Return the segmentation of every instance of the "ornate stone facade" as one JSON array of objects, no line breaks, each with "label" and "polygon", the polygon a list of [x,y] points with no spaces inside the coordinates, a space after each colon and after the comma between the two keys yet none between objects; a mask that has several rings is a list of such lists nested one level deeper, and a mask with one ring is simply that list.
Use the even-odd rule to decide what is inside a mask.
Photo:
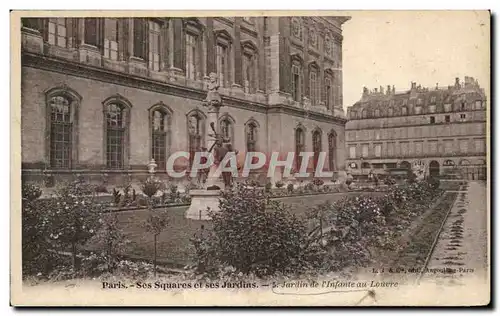
[{"label": "ornate stone facade", "polygon": [[[37,18],[23,19],[22,36],[22,166],[24,179],[40,181],[49,177],[52,184],[60,179],[79,173],[91,179],[102,179],[104,173],[109,183],[147,176],[147,164],[153,158],[158,165],[156,176],[161,177],[165,172],[165,157],[176,151],[196,151],[206,141],[208,127],[206,108],[202,105],[210,86],[209,73],[217,73],[220,98],[224,105],[219,124],[227,124],[232,143],[243,153],[249,148],[267,153],[274,151],[287,152],[296,150],[295,128],[300,124],[304,131],[322,130],[322,151],[330,151],[328,135],[336,135],[333,152],[329,155],[334,170],[344,170],[344,128],[346,120],[342,107],[342,35],[341,26],[349,17],[279,17],[127,18]],[[312,134],[304,137],[305,150],[313,148]],[[69,108],[49,107],[57,98]]]},{"label": "ornate stone facade", "polygon": [[425,165],[426,175],[437,175],[458,174],[470,179],[486,179],[486,154],[487,150],[486,115],[487,99],[484,91],[474,78],[466,77],[463,83],[457,77],[453,86],[424,88],[413,82],[409,91],[396,92],[394,86],[380,87],[370,91],[364,87],[362,98],[347,110],[350,121],[346,124],[347,163],[348,169],[356,176],[366,176],[370,171],[381,174],[400,171],[418,165]]}]

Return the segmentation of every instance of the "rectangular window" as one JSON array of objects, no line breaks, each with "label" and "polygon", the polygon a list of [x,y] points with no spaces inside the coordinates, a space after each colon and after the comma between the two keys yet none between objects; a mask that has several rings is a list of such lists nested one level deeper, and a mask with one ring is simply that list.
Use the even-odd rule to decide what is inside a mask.
[{"label": "rectangular window", "polygon": [[415,155],[419,156],[423,154],[423,143],[421,142],[415,142]]},{"label": "rectangular window", "polygon": [[217,45],[216,48],[216,56],[217,72],[219,80],[220,85],[221,87],[225,87],[227,86],[228,78],[228,64],[227,66],[228,60],[227,51],[228,51],[227,47],[222,45]]},{"label": "rectangular window", "polygon": [[430,118],[430,124],[434,124],[435,122],[435,118],[436,117],[432,116]]},{"label": "rectangular window", "polygon": [[475,108],[476,110],[480,110],[482,107],[482,101],[479,100],[475,102]]},{"label": "rectangular window", "polygon": [[298,66],[296,65],[292,65],[292,89],[293,99],[298,102],[300,102],[300,70]]},{"label": "rectangular window", "polygon": [[464,140],[460,140],[460,152],[463,153],[467,153],[468,151],[468,140],[466,139],[462,139]]},{"label": "rectangular window", "polygon": [[375,157],[381,157],[382,153],[382,144],[376,144],[375,147]]},{"label": "rectangular window", "polygon": [[104,42],[103,53],[104,57],[113,60],[118,60],[117,26],[117,18],[105,18],[104,23],[105,23],[104,32]]},{"label": "rectangular window", "polygon": [[145,20],[143,19],[135,18],[133,24],[134,37],[133,46],[133,50],[134,56],[140,58],[144,60],[147,58],[145,51],[146,48],[145,43],[146,39],[145,34],[145,28],[146,28],[145,24]]},{"label": "rectangular window", "polygon": [[460,114],[460,119],[462,122],[466,120],[466,114]]},{"label": "rectangular window", "polygon": [[487,150],[484,149],[486,148],[485,144],[485,140],[483,139],[475,139],[474,142],[475,151],[478,153],[483,153]]},{"label": "rectangular window", "polygon": [[450,115],[445,115],[445,122],[448,123],[450,122]]},{"label": "rectangular window", "polygon": [[453,141],[451,140],[445,140],[444,143],[444,152],[447,153],[452,153],[453,151]]},{"label": "rectangular window", "polygon": [[84,35],[84,41],[85,43],[93,46],[98,47],[98,35],[97,37],[98,29],[98,19],[96,18],[85,18],[84,21],[84,28],[85,26]]},{"label": "rectangular window", "polygon": [[309,93],[312,105],[317,105],[318,101],[318,91],[319,91],[318,87],[317,78],[317,74],[315,71],[311,71],[310,74],[310,89]]},{"label": "rectangular window", "polygon": [[253,82],[254,64],[253,60],[254,60],[253,56],[248,54],[244,54],[243,63],[243,71],[244,83],[245,93],[252,93],[253,91]]},{"label": "rectangular window", "polygon": [[114,169],[119,169],[123,167],[123,161],[124,133],[122,129],[116,128],[108,128],[107,135],[107,164],[109,168]]},{"label": "rectangular window", "polygon": [[48,28],[49,28],[48,33],[48,40],[49,44],[54,45],[61,47],[66,47],[67,43],[66,42],[66,19],[64,18],[51,18],[49,19]]},{"label": "rectangular window", "polygon": [[325,95],[326,101],[325,99],[327,109],[329,109],[331,108],[332,100],[332,92],[331,81],[328,77],[325,81]]},{"label": "rectangular window", "polygon": [[161,28],[160,24],[149,20],[149,60],[148,58],[149,64],[149,69],[156,71],[160,71],[160,40]]},{"label": "rectangular window", "polygon": [[363,158],[367,158],[368,157],[369,149],[368,144],[363,144],[362,147],[362,156]]},{"label": "rectangular window", "polygon": [[350,159],[355,159],[356,157],[356,146],[350,146],[349,149],[349,155]]},{"label": "rectangular window", "polygon": [[186,69],[186,77],[189,79],[196,80],[196,66],[197,44],[197,37],[191,34],[186,34]]},{"label": "rectangular window", "polygon": [[445,112],[451,112],[451,104],[445,104],[444,107]]},{"label": "rectangular window", "polygon": [[407,142],[403,142],[399,143],[401,144],[401,155],[404,156],[408,156],[409,154],[409,143]]},{"label": "rectangular window", "polygon": [[438,145],[437,141],[429,141],[429,153],[432,154],[436,154],[438,150],[436,149],[438,149]]}]

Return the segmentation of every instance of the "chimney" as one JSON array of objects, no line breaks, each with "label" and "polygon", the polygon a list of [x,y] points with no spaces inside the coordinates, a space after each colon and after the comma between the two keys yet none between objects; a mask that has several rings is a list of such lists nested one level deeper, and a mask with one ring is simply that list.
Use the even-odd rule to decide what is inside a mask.
[{"label": "chimney", "polygon": [[439,88],[438,87],[438,83],[436,83],[436,85],[435,89],[438,90]]},{"label": "chimney", "polygon": [[417,86],[416,87],[416,82],[411,82],[411,90],[415,90]]},{"label": "chimney", "polygon": [[374,93],[377,93],[378,92],[376,87],[375,89],[374,87]]},{"label": "chimney", "polygon": [[392,89],[392,94],[395,94],[395,87],[393,84]]},{"label": "chimney", "polygon": [[387,85],[387,89],[386,94],[389,95],[391,94],[391,86],[389,85]]},{"label": "chimney", "polygon": [[380,93],[383,94],[384,94],[384,91],[383,86],[380,86]]},{"label": "chimney", "polygon": [[455,79],[455,88],[460,88],[460,80],[457,76]]}]

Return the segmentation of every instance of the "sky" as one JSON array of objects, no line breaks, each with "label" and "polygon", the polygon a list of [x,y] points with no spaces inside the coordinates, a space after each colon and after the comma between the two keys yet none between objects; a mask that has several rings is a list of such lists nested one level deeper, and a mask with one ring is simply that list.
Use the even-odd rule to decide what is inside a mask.
[{"label": "sky", "polygon": [[352,105],[361,98],[363,85],[370,89],[395,85],[396,91],[409,90],[412,80],[425,87],[435,87],[437,82],[440,86],[453,85],[456,76],[463,82],[464,76],[471,76],[477,79],[488,95],[490,81],[490,35],[489,12],[485,11],[354,11],[345,13],[353,17],[343,25],[343,83],[344,109]]}]

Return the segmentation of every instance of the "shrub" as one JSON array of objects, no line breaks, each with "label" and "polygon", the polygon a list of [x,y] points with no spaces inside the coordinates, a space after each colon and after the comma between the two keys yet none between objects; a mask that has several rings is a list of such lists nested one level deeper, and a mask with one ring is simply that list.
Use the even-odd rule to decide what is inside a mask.
[{"label": "shrub", "polygon": [[142,192],[150,199],[159,191],[160,186],[160,182],[156,181],[155,179],[149,178],[147,180],[142,183],[141,188]]},{"label": "shrub", "polygon": [[304,187],[305,191],[314,191],[315,187],[315,186],[312,182],[308,182]]},{"label": "shrub", "polygon": [[37,199],[42,195],[42,191],[41,188],[34,184],[30,184],[28,183],[22,185],[22,197],[25,201],[29,202],[33,201]]},{"label": "shrub", "polygon": [[318,178],[315,178],[312,180],[312,184],[316,186],[320,186],[324,184],[324,181],[322,179]]},{"label": "shrub", "polygon": [[277,181],[275,184],[276,187],[278,188],[282,188],[284,185],[285,184],[281,181]]},{"label": "shrub", "polygon": [[307,257],[309,253],[305,223],[287,212],[282,204],[267,199],[264,191],[248,189],[243,186],[237,185],[234,191],[223,191],[220,202],[220,211],[216,212],[208,211],[212,219],[213,228],[211,232],[204,231],[205,236],[193,240],[197,255],[195,260],[198,273],[211,274],[225,267],[233,267],[237,273],[247,274],[252,273],[258,276],[266,276],[273,275],[279,272],[284,273],[301,272],[307,265]]},{"label": "shrub", "polygon": [[115,206],[119,206],[122,198],[122,195],[120,191],[115,188],[113,188],[112,195],[113,195],[113,199]]},{"label": "shrub", "polygon": [[272,187],[272,183],[271,182],[267,182],[265,186],[265,192],[267,192],[267,193],[271,192]]},{"label": "shrub", "polygon": [[292,194],[294,190],[294,186],[293,183],[289,183],[287,186],[287,192],[290,194]]},{"label": "shrub", "polygon": [[85,183],[77,181],[64,185],[58,189],[54,198],[35,201],[23,204],[23,268],[26,273],[34,272],[33,266],[38,265],[40,270],[46,273],[55,268],[59,263],[64,261],[58,253],[59,250],[70,251],[72,255],[72,274],[76,273],[79,268],[79,259],[80,247],[95,234],[100,225],[99,219],[104,207],[95,200],[95,188]]}]

